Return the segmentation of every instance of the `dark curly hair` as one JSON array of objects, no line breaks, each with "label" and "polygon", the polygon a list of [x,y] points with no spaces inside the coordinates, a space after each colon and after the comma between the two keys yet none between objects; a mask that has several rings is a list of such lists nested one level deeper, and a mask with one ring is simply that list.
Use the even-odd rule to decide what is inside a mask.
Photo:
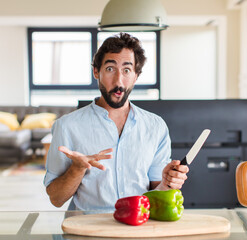
[{"label": "dark curly hair", "polygon": [[136,38],[126,33],[121,33],[108,38],[103,42],[103,43],[94,56],[92,66],[96,68],[99,72],[101,67],[103,59],[106,53],[119,53],[125,48],[132,50],[134,52],[135,62],[135,71],[139,77],[142,71],[142,67],[143,67],[146,60],[146,58],[144,54],[144,50],[141,46],[141,45],[140,41]]}]

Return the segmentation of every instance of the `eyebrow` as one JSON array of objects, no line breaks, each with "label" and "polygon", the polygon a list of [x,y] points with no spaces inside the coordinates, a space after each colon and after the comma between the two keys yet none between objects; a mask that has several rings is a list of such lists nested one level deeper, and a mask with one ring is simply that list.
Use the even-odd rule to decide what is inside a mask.
[{"label": "eyebrow", "polygon": [[104,62],[104,66],[105,65],[108,63],[112,63],[117,64],[115,60],[109,60],[111,59],[107,60]]},{"label": "eyebrow", "polygon": [[132,65],[133,67],[133,63],[131,62],[124,62],[123,65]]},{"label": "eyebrow", "polygon": [[[114,60],[109,59],[105,61],[104,64],[105,66],[107,63],[111,63],[116,64],[118,63]],[[126,65],[132,65],[133,67],[133,63],[131,62],[125,62],[121,65],[125,66]]]}]

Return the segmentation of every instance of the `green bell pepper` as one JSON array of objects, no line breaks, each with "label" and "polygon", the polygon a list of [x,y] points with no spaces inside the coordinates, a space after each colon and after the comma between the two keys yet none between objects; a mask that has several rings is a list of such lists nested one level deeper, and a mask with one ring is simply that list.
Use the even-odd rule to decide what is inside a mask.
[{"label": "green bell pepper", "polygon": [[183,203],[184,199],[180,190],[171,189],[171,190],[164,191],[156,190],[150,191],[143,194],[144,195],[148,197],[150,204],[150,219],[152,219],[162,221],[175,221],[180,219],[183,213],[184,208]]}]

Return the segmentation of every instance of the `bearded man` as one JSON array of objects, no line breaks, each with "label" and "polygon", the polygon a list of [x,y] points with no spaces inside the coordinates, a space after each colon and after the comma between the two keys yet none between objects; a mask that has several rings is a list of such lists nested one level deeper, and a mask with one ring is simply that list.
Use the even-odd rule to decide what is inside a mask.
[{"label": "bearded man", "polygon": [[162,118],[138,107],[131,103],[128,98],[141,72],[146,59],[144,52],[138,39],[125,33],[120,34],[106,39],[95,55],[93,61],[93,70],[94,76],[97,80],[101,95],[89,105],[62,117],[55,122],[52,129],[53,136],[51,145],[48,153],[46,166],[47,170],[44,181],[47,192],[53,205],[60,207],[73,196],[68,210],[81,210],[87,212],[113,212],[116,201],[120,198],[138,195],[153,189],[165,190],[174,189],[180,189],[187,178],[188,167],[180,165],[180,160],[171,160],[171,143],[167,126]]}]

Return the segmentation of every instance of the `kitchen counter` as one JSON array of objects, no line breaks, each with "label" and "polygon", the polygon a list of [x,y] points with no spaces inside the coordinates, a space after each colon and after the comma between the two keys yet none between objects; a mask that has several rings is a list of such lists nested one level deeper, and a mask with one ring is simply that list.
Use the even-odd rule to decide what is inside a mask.
[{"label": "kitchen counter", "polygon": [[[85,239],[105,239],[103,238],[87,237],[64,234],[61,227],[64,218],[83,213],[79,211],[63,212],[58,211],[54,212],[20,212],[2,211],[0,214],[0,240],[36,240],[48,240],[52,239],[57,240],[72,239],[76,240]],[[177,240],[196,240],[217,239],[242,240],[247,239],[247,209],[243,208],[238,208],[234,209],[186,209],[185,213],[212,215],[225,217],[227,219],[231,222],[231,230],[229,233],[211,234],[196,235],[175,237],[159,238],[154,238],[152,239]]]}]

